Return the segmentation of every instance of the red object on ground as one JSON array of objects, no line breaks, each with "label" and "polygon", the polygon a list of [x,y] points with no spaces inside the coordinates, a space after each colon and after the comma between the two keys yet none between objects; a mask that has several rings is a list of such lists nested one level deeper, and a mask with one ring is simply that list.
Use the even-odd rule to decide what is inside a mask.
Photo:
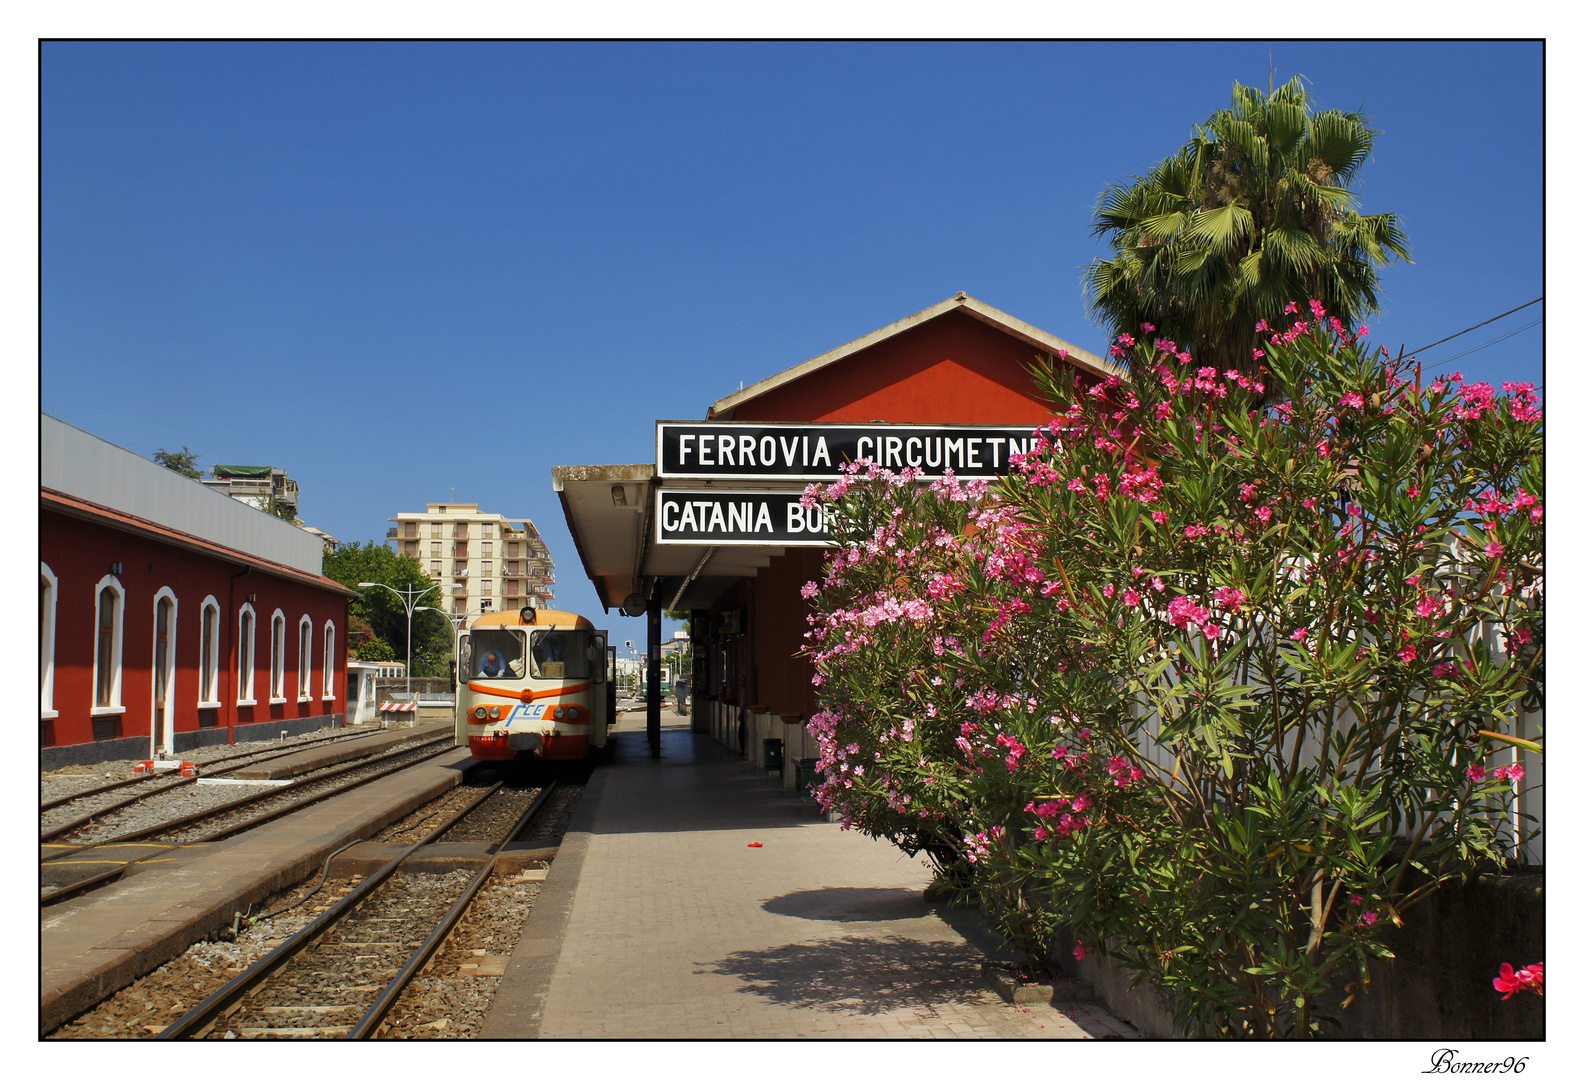
[{"label": "red object on ground", "polygon": [[764,844],[756,842],[747,845],[752,848],[762,848]]}]

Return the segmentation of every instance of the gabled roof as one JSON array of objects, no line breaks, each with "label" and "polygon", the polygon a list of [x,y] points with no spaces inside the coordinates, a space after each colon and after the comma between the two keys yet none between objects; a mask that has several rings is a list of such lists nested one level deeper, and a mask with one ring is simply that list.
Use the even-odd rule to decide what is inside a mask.
[{"label": "gabled roof", "polygon": [[745,402],[817,371],[880,342],[921,325],[949,312],[960,311],[1050,354],[1065,352],[1069,363],[1098,375],[1127,378],[1123,370],[1091,353],[960,292],[953,297],[720,399],[709,407],[705,420],[729,420],[737,407]]}]

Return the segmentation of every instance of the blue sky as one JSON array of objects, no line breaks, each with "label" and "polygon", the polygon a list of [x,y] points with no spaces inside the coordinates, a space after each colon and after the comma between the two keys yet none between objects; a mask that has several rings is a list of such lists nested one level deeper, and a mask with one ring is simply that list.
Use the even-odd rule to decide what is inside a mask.
[{"label": "blue sky", "polygon": [[[389,517],[432,501],[465,501],[538,523],[558,564],[557,606],[598,614],[549,481],[551,465],[652,462],[654,420],[699,418],[713,400],[962,291],[1097,353],[1107,342],[1085,315],[1081,268],[1105,250],[1088,229],[1099,191],[1165,157],[1230,96],[1231,86],[1305,75],[1320,107],[1365,111],[1379,135],[1357,190],[1361,211],[1399,214],[1415,263],[1383,268],[1384,314],[1369,321],[1374,343],[1414,349],[1543,295],[1543,48],[1536,43],[921,43],[45,44],[41,56],[40,404],[43,411],[142,454],[189,445],[201,461],[284,466],[302,487],[302,517],[344,541],[383,538]],[[1436,370],[1543,385],[1544,322]],[[1423,353],[1428,367],[1531,322],[1545,311],[1540,304]],[[629,636],[642,626],[613,612],[603,621]]]}]

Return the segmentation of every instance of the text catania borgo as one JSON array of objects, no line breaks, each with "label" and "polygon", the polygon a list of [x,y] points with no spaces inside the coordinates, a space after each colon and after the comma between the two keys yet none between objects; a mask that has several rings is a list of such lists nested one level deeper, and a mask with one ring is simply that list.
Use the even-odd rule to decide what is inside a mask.
[{"label": "text catania borgo", "polygon": [[828,515],[821,506],[803,507],[800,492],[691,491],[662,489],[657,496],[656,543],[754,544],[784,546],[812,546],[827,543]]}]

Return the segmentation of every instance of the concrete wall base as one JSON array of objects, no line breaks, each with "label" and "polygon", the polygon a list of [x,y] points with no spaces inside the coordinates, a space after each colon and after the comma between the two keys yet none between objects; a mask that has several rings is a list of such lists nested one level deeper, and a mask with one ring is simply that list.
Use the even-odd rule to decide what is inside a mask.
[{"label": "concrete wall base", "polygon": [[[1500,876],[1482,875],[1462,885],[1448,885],[1403,915],[1405,927],[1386,930],[1380,938],[1395,955],[1395,961],[1371,962],[1371,987],[1344,1010],[1330,1009],[1342,1022],[1334,1037],[1361,1039],[1511,1040],[1545,1038],[1544,1000],[1525,993],[1504,1001],[1491,985],[1503,962],[1519,967],[1545,959],[1544,872],[1530,869]],[[1169,996],[1147,982],[1130,989],[1132,974],[1116,961],[1098,955],[1091,945],[1084,961],[1073,959],[1074,940],[1068,933],[1059,942],[1052,957],[1063,970],[1090,983],[1106,1008],[1150,1038],[1174,1038],[1173,1011]]]},{"label": "concrete wall base", "polygon": [[[283,731],[295,735],[344,724],[344,713],[334,713],[320,716],[256,722],[231,728],[217,727],[176,733],[173,752],[177,754],[202,747],[227,744],[229,731],[233,742],[240,743],[278,739]],[[143,760],[149,754],[150,740],[147,734],[95,742],[40,748],[40,771],[48,771],[72,765],[91,765],[109,761]]]}]

